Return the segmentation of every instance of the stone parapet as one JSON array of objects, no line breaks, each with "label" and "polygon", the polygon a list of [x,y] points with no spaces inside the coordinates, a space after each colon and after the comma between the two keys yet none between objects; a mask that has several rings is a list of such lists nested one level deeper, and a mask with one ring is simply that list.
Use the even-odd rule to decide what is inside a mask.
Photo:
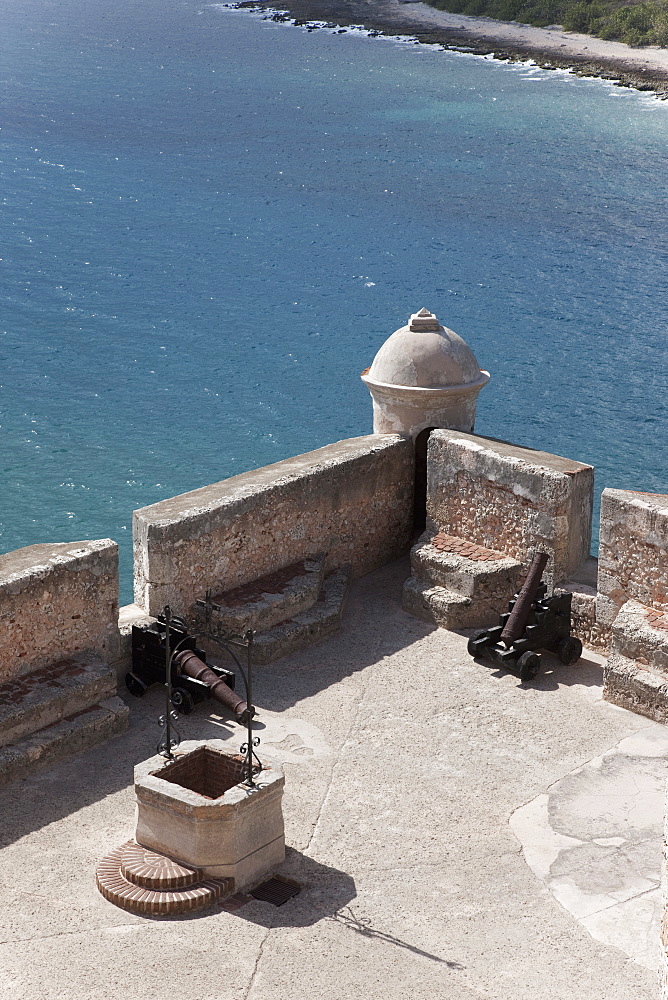
[{"label": "stone parapet", "polygon": [[519,561],[526,570],[536,549],[547,552],[550,558],[544,575],[549,584],[568,579],[589,556],[593,494],[593,468],[579,462],[480,436],[439,429],[430,435],[428,455],[427,527],[433,533],[440,530],[502,553]]},{"label": "stone parapet", "polygon": [[610,627],[625,601],[632,599],[655,609],[668,610],[668,496],[605,488],[602,495],[597,606],[597,621]]},{"label": "stone parapet", "polygon": [[135,601],[150,614],[159,613],[168,602],[176,613],[188,613],[194,601],[202,597],[210,587],[214,592],[229,590],[319,552],[324,552],[326,570],[350,563],[353,576],[360,576],[403,554],[409,547],[412,519],[414,459],[412,443],[396,435],[372,435],[343,441],[224,481],[134,512]]},{"label": "stone parapet", "polygon": [[111,539],[67,543],[37,544],[16,550],[0,557],[0,684],[48,666],[58,660],[80,652],[93,652],[107,664],[118,656],[118,547]]}]

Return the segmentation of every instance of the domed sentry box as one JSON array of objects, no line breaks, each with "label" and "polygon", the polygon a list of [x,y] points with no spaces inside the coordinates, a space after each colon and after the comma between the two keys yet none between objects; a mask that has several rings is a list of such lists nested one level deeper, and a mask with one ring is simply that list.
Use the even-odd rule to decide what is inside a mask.
[{"label": "domed sentry box", "polygon": [[284,776],[279,764],[262,760],[262,769],[255,774],[252,786],[244,781],[244,757],[234,753],[220,740],[183,742],[169,761],[161,753],[135,766],[135,788],[137,804],[135,840],[112,852],[97,866],[97,885],[104,896],[118,905],[136,912],[171,915],[208,906],[244,888],[253,886],[285,859],[285,848],[282,803]]}]

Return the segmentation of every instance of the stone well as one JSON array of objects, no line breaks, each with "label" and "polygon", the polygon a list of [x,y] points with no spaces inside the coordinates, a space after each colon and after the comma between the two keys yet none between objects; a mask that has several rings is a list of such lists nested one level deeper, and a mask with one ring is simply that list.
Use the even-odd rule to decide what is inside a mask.
[{"label": "stone well", "polygon": [[208,906],[217,900],[254,885],[285,859],[285,848],[282,803],[284,776],[280,764],[264,761],[252,787],[244,783],[243,759],[220,740],[182,742],[170,761],[158,754],[135,767],[135,787],[137,804],[135,839],[108,854],[97,867],[97,886],[105,897],[120,907],[139,913],[173,915]]},{"label": "stone well", "polygon": [[135,788],[137,803],[135,840],[139,844],[202,870],[209,877],[234,878],[235,890],[250,885],[270,869],[284,860],[285,850],[282,804],[284,776],[279,764],[263,761],[263,770],[255,777],[255,788],[243,784],[242,759],[219,740],[183,742],[175,753],[175,761],[167,761],[158,754],[135,767]]}]

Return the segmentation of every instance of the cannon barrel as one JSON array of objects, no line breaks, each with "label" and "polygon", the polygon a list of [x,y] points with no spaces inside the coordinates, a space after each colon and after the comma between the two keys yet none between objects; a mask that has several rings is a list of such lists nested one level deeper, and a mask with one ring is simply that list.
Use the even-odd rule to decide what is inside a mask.
[{"label": "cannon barrel", "polygon": [[541,582],[543,572],[548,560],[548,553],[541,552],[534,554],[527,576],[503,629],[500,638],[508,647],[522,636],[526,627],[532,605]]},{"label": "cannon barrel", "polygon": [[175,655],[174,661],[179,672],[207,684],[212,697],[233,713],[240,724],[245,724],[248,720],[249,709],[247,703],[234,692],[225,681],[221,678],[194,653],[190,650],[184,650]]}]

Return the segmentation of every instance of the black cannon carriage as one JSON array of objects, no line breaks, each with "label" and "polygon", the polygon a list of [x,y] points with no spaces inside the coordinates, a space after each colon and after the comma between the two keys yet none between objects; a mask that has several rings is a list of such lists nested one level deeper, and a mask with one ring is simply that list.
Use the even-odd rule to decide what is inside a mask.
[{"label": "black cannon carriage", "polygon": [[[171,652],[171,703],[181,714],[189,714],[197,703],[213,697],[234,714],[238,722],[245,723],[248,710],[246,702],[234,693],[235,683],[235,673],[207,659],[206,651],[198,647],[196,637],[190,634],[187,623],[178,617],[171,617],[169,624],[169,639]],[[159,615],[157,621],[143,625],[132,625],[132,670],[126,674],[125,683],[129,692],[136,697],[142,697],[150,685],[157,683],[165,684],[167,624],[164,615]]]},{"label": "black cannon carriage", "polygon": [[571,610],[572,594],[565,592],[547,597],[547,588],[541,579],[548,555],[538,552],[533,560],[523,587],[509,603],[507,612],[499,616],[499,625],[479,630],[470,637],[467,647],[470,656],[489,659],[526,681],[533,679],[540,669],[541,657],[536,651],[542,649],[554,652],[564,665],[572,665],[580,659],[582,652],[582,642],[571,634],[572,625]]}]

